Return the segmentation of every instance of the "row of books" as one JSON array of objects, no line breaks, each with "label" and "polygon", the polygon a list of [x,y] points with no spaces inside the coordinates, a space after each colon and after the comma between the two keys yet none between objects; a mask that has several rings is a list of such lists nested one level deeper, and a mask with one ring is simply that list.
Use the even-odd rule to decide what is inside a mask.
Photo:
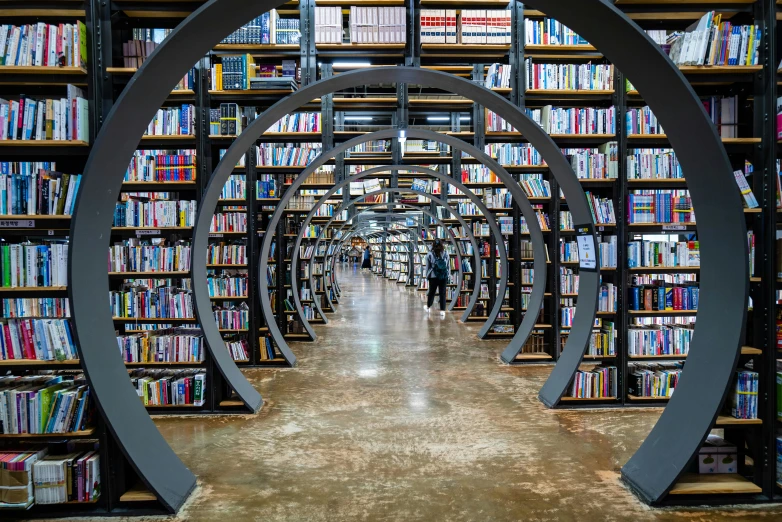
[{"label": "row of books", "polygon": [[89,104],[80,88],[68,84],[67,89],[67,98],[49,99],[20,98],[19,100],[0,100],[0,140],[43,141],[83,141],[89,144]]},{"label": "row of books", "polygon": [[694,327],[681,325],[651,325],[647,326],[629,325],[627,332],[627,348],[629,356],[649,356],[682,355],[688,354],[694,331]]},{"label": "row of books", "polygon": [[613,235],[609,235],[607,236],[603,236],[598,244],[598,250],[599,268],[617,268],[617,257],[618,245],[617,236]]},{"label": "row of books", "polygon": [[256,180],[256,199],[271,199],[277,197],[277,185],[273,175],[264,174],[259,176],[261,179]]},{"label": "row of books", "polygon": [[139,68],[150,54],[157,48],[173,29],[131,28],[131,32],[132,39],[122,43],[123,67],[128,68]]},{"label": "row of books", "polygon": [[484,86],[489,89],[496,88],[511,88],[512,65],[506,64],[494,63],[489,66],[484,81]]},{"label": "row of books", "polygon": [[196,112],[194,104],[183,104],[179,107],[171,107],[159,109],[153,118],[145,131],[144,135],[149,136],[180,136],[195,135],[195,118]]},{"label": "row of books", "polygon": [[[351,43],[365,44],[376,43],[387,44],[406,43],[406,7],[380,7],[350,6],[348,23],[350,29],[349,34]],[[341,12],[324,13],[323,20],[327,22],[336,18],[336,22],[326,26],[329,37],[318,39],[317,12],[316,16],[316,43],[327,43],[326,38],[340,37],[340,41],[332,43],[341,43],[341,33],[335,25],[341,28],[342,17]],[[336,10],[342,10],[338,6]],[[327,9],[315,7],[317,9]]]},{"label": "row of books", "polygon": [[233,309],[229,310],[223,309],[218,309],[213,311],[218,328],[226,330],[249,330],[249,312],[246,305],[243,302],[239,309]]},{"label": "row of books", "polygon": [[485,144],[485,153],[495,159],[503,166],[538,165],[544,166],[545,162],[540,154],[532,145],[527,144],[497,143]]},{"label": "row of books", "polygon": [[149,201],[131,200],[116,203],[114,218],[114,227],[194,227],[197,207],[197,200],[187,200],[165,201],[161,200]]},{"label": "row of books", "polygon": [[284,145],[264,144],[256,148],[256,163],[259,167],[268,166],[307,166],[322,152],[322,146],[320,143],[303,143],[298,145],[288,144]]},{"label": "row of books", "polygon": [[420,14],[420,43],[511,44],[511,10],[465,9],[458,10],[431,9],[421,9]]},{"label": "row of books", "polygon": [[519,180],[519,184],[522,188],[527,196],[532,197],[542,197],[551,198],[551,193],[550,184],[548,180],[544,179],[542,174],[521,174]]},{"label": "row of books", "polygon": [[118,335],[116,339],[121,354],[125,363],[170,362],[202,362],[204,358],[204,350],[203,337],[199,329],[187,329],[175,328],[148,332],[144,332],[127,335]]},{"label": "row of books", "polygon": [[660,149],[648,148],[646,149],[632,149],[626,158],[626,163],[627,179],[680,179],[684,178],[683,172],[676,155],[673,149]]},{"label": "row of books", "polygon": [[686,311],[690,310],[694,311],[698,309],[699,301],[699,288],[696,286],[660,286],[651,287],[643,286],[631,286],[629,289],[630,296],[629,309],[636,311]]},{"label": "row of books", "polygon": [[559,277],[560,285],[560,294],[577,294],[579,290],[579,275],[572,269],[560,266],[560,273]]},{"label": "row of books", "polygon": [[192,181],[196,180],[196,150],[192,149],[183,150],[135,150],[125,176],[124,182],[151,182]]},{"label": "row of books", "polygon": [[525,45],[547,45],[551,46],[560,45],[588,45],[588,42],[571,29],[552,18],[535,19],[525,18]]},{"label": "row of books", "polygon": [[661,241],[643,240],[628,242],[627,249],[628,268],[647,267],[700,267],[699,241]]},{"label": "row of books", "polygon": [[735,25],[728,21],[722,22],[722,15],[711,11],[703,15],[699,21],[693,24],[683,33],[679,32],[668,36],[668,43],[670,47],[669,56],[676,65],[723,65],[734,66],[757,65],[759,61],[759,49],[761,41],[762,31],[758,25],[746,26]]},{"label": "row of books", "polygon": [[220,233],[221,232],[247,232],[247,213],[227,212],[224,213],[218,213],[213,216],[211,221],[210,232]]},{"label": "row of books", "polygon": [[234,277],[211,277],[207,279],[207,283],[210,297],[247,297],[249,290],[249,282],[246,273],[244,276]]},{"label": "row of books", "polygon": [[207,263],[217,265],[247,265],[247,246],[243,244],[210,243],[207,248]]},{"label": "row of books", "polygon": [[[536,217],[538,224],[542,231],[547,231],[551,230],[550,222],[548,214],[541,211],[536,211]],[[526,234],[530,232],[529,226],[527,224],[526,219],[523,215],[520,219],[520,232]]]},{"label": "row of books", "polygon": [[0,244],[0,270],[3,288],[28,287],[59,287],[67,285],[68,244],[56,242],[37,244],[28,242],[23,244]]},{"label": "row of books", "polygon": [[599,366],[587,371],[579,370],[575,373],[570,389],[570,396],[577,398],[594,398],[617,397],[617,368],[614,366]]},{"label": "row of books", "polygon": [[56,24],[48,24],[41,22],[34,24],[25,24],[21,26],[7,25],[0,25],[0,65],[7,66],[86,67],[87,61],[87,31],[86,26],[81,20],[71,24],[64,23]]},{"label": "row of books", "polygon": [[44,170],[29,174],[0,174],[0,215],[72,215],[82,175],[72,175]]},{"label": "row of books", "polygon": [[70,324],[67,319],[2,319],[0,323],[0,360],[29,360],[52,361],[74,360],[79,358],[72,334]]},{"label": "row of books", "polygon": [[618,142],[612,141],[604,144],[596,148],[570,148],[562,149],[562,153],[570,159],[571,166],[579,179],[617,179],[619,172],[619,157]]},{"label": "row of books", "polygon": [[682,371],[682,367],[681,363],[675,362],[668,362],[666,363],[633,363],[628,366],[629,379],[628,380],[628,394],[639,397],[670,397],[679,381]]},{"label": "row of books", "polygon": [[143,369],[130,372],[131,383],[135,389],[142,403],[146,406],[169,406],[182,405],[203,406],[205,402],[206,384],[207,376],[205,371],[199,369],[177,370],[153,370]]},{"label": "row of books", "polygon": [[[580,107],[570,108],[554,107],[549,104],[540,109],[525,109],[528,115],[542,127],[548,134],[593,135],[591,134],[606,135],[612,135],[616,133],[616,112],[615,107],[603,108]],[[497,129],[487,126],[487,131],[502,130],[514,130],[499,116],[488,110],[488,115],[492,117],[492,121],[496,121]]]},{"label": "row of books", "polygon": [[684,223],[695,224],[695,216],[689,192],[685,190],[653,190],[649,191],[633,191],[628,196],[628,223],[637,223],[664,224],[673,223]]},{"label": "row of books", "polygon": [[44,457],[33,464],[32,473],[34,480],[34,502],[39,505],[60,504],[71,502],[86,503],[96,502],[101,494],[100,455],[98,451],[72,452],[65,455],[51,455]]},{"label": "row of books", "polygon": [[[248,343],[246,339],[242,339],[235,341],[226,341],[226,346],[232,359],[236,361],[244,362],[250,360],[249,353],[249,347]],[[261,350],[263,354],[263,347]]]},{"label": "row of books", "polygon": [[65,433],[83,431],[92,419],[90,390],[84,380],[69,380],[61,375],[23,377],[9,376],[0,377],[0,434],[28,434]]},{"label": "row of books", "polygon": [[616,355],[616,332],[613,321],[602,321],[602,330],[598,331],[593,330],[590,337],[589,345],[587,346],[586,355],[601,356],[609,356]]},{"label": "row of books", "polygon": [[525,62],[527,83],[526,89],[563,90],[614,90],[614,66],[610,64],[568,64],[546,63],[533,63],[532,58],[527,58]]},{"label": "row of books", "polygon": [[321,112],[305,112],[297,113],[287,114],[270,127],[265,132],[287,133],[310,132],[316,133],[321,131]]},{"label": "row of books", "polygon": [[0,317],[5,318],[64,318],[70,316],[70,310],[67,298],[44,297],[39,297],[35,298],[8,298],[0,299]]},{"label": "row of books", "polygon": [[190,270],[191,248],[190,244],[179,244],[171,247],[157,245],[139,244],[138,240],[133,238],[121,243],[109,247],[109,264],[108,268],[110,272],[181,272]]},{"label": "row of books", "polygon": [[759,373],[752,371],[737,371],[735,384],[733,390],[731,390],[731,413],[733,417],[740,419],[754,419],[758,418]]},{"label": "row of books", "polygon": [[194,318],[192,294],[182,289],[174,287],[160,287],[152,289],[145,289],[145,287],[134,287],[127,290],[110,291],[109,300],[113,317],[132,319],[157,318],[168,318],[177,319]]},{"label": "row of books", "polygon": [[298,43],[300,38],[299,34],[299,20],[295,18],[281,18],[275,8],[248,22],[225,38],[221,43],[231,45],[241,45],[245,44],[260,45]]},{"label": "row of books", "polygon": [[616,216],[614,211],[613,200],[609,198],[601,198],[587,190],[585,193],[595,224],[616,224]]}]

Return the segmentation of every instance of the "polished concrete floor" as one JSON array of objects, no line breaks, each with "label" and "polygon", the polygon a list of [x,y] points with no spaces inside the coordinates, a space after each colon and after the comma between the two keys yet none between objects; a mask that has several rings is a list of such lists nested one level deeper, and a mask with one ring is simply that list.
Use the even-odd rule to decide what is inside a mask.
[{"label": "polished concrete floor", "polygon": [[343,298],[329,325],[317,327],[318,342],[293,344],[301,365],[293,370],[252,370],[245,372],[267,401],[260,416],[156,419],[157,424],[178,455],[198,475],[200,487],[177,519],[183,521],[462,520],[596,521],[601,520],[717,520],[782,519],[782,507],[721,509],[653,510],[640,503],[618,480],[618,471],[658,419],[659,410],[567,412],[546,410],[535,398],[551,367],[508,367],[497,362],[503,344],[476,340],[477,325],[458,324],[456,315],[427,317],[422,308],[421,295],[364,273],[347,270],[341,275]]}]

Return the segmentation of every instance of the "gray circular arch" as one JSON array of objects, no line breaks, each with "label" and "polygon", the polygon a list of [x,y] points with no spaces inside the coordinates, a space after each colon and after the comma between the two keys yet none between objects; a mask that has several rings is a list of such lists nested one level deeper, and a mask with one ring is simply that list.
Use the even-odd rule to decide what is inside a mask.
[{"label": "gray circular arch", "polygon": [[[439,218],[428,210],[401,203],[392,203],[397,206],[414,210],[430,217],[437,222],[441,227],[450,229],[451,227],[447,225]],[[461,263],[462,256],[459,250],[457,241],[453,236],[449,235],[449,239],[454,246],[459,263],[458,272],[457,285],[460,285],[463,279]],[[375,210],[383,207],[387,207],[388,203],[380,203],[361,210],[355,217],[371,210]],[[385,217],[402,216],[398,214],[388,213],[382,213],[380,214],[375,214],[375,217]],[[422,240],[413,234],[415,241],[409,241],[417,245]],[[416,217],[406,216],[407,219],[411,219],[422,225]],[[399,227],[405,229],[408,233],[412,234],[412,230],[407,227]],[[450,312],[455,304],[455,299],[449,307]],[[343,223],[338,231],[340,231],[347,225]],[[310,270],[310,285],[312,285],[312,274]],[[329,247],[334,243],[334,238],[329,243]],[[321,236],[316,243],[316,248],[319,243]],[[472,243],[476,244],[473,236]]]},{"label": "gray circular arch", "polygon": [[[446,201],[429,194],[419,191],[411,189],[389,188],[385,188],[365,194],[359,198],[340,208],[343,210],[352,207],[360,200],[368,196],[386,193],[393,193],[412,192],[423,196],[449,209],[454,216],[463,227],[467,228],[467,223],[460,214],[455,212],[448,206]],[[261,302],[264,313],[268,312],[265,307],[266,303],[263,299],[264,292],[268,293],[268,288],[266,279],[261,277],[258,281],[261,298]],[[433,218],[444,227],[442,220],[431,213],[417,207],[401,204],[396,204],[400,206],[407,206],[423,212]],[[471,234],[471,241],[473,245],[476,260],[480,263],[480,253],[473,234]],[[468,306],[468,310],[472,308],[477,300],[479,289],[473,292],[473,297]],[[310,335],[315,339],[315,334],[310,325],[302,319],[303,325],[307,328]],[[296,250],[301,241],[297,241],[291,260],[296,259]],[[291,278],[292,287],[296,280],[294,272],[292,269]],[[278,344],[286,342],[283,337],[274,339]],[[262,262],[259,267],[260,273],[265,273],[265,267]],[[336,216],[335,216],[324,226],[324,230],[333,222]],[[297,304],[297,310],[301,310],[300,300]],[[297,297],[296,292],[292,292],[295,300]],[[351,177],[346,181],[348,182],[353,178]],[[269,300],[269,313],[271,310]],[[388,203],[384,203],[381,205],[388,205]],[[274,338],[274,333],[270,331]],[[458,244],[456,247],[458,252]]]},{"label": "gray circular arch", "polygon": [[[433,170],[415,166],[392,165],[388,166],[377,167],[360,172],[341,181],[323,195],[314,206],[303,223],[302,229],[308,224],[319,207],[332,195],[354,181],[380,172],[404,170],[435,177],[439,180],[455,186],[484,214],[496,240],[500,251],[501,264],[505,267],[501,280],[500,292],[503,296],[507,285],[508,262],[507,253],[504,248],[499,248],[504,242],[504,238],[494,218],[494,213],[473,193],[463,184],[454,178]],[[480,266],[480,255],[477,251],[477,243],[469,226],[463,225],[476,251],[476,271]],[[495,306],[487,321],[488,326],[480,331],[488,331],[500,310],[502,305],[501,300],[499,306]],[[322,235],[335,219],[333,216],[324,227],[315,244],[316,250]],[[475,303],[472,299],[461,320],[466,321]],[[292,257],[297,256],[299,246],[301,242],[301,234],[299,234]],[[445,207],[455,216],[460,219],[459,213],[450,207],[445,199]],[[341,206],[339,210],[343,211],[351,205]],[[310,275],[310,285],[313,279]],[[419,192],[411,190],[409,192]]]},{"label": "gray circular arch", "polygon": [[[727,155],[694,90],[656,44],[615,7],[600,0],[533,0],[529,3],[546,11],[598,46],[608,59],[629,75],[663,124],[686,172],[689,188],[703,224],[698,230],[704,255],[701,267],[702,304],[696,329],[704,333],[694,338],[687,372],[655,428],[623,470],[623,476],[646,501],[660,501],[681,474],[716,419],[737,361],[745,319],[744,306],[748,293],[746,227]],[[77,345],[85,374],[94,392],[97,405],[121,451],[144,482],[168,510],[177,511],[195,485],[195,478],[164,441],[130,387],[117,384],[128,380],[120,355],[104,349],[114,341],[110,309],[99,306],[108,291],[108,278],[94,278],[105,270],[105,252],[108,247],[114,206],[130,158],[153,114],[164,102],[174,84],[223,37],[246,20],[280,5],[281,0],[209,0],[178,26],[137,71],[113,107],[93,145],[77,199],[77,209],[71,221],[72,252],[68,264],[70,305]],[[592,222],[586,200],[577,180],[551,138],[527,127],[524,115],[509,102],[477,85],[458,84],[460,78],[446,78],[444,73],[393,66],[391,81],[385,71],[372,69],[373,80],[437,86],[466,97],[504,116],[508,123],[530,137],[563,188],[577,224]],[[564,376],[563,394],[587,347],[588,331],[582,344],[573,342],[577,328],[583,323],[589,331],[596,312],[598,277],[586,272],[580,278],[579,310],[591,310],[590,317],[578,314],[568,343],[575,345],[557,363],[539,398],[550,405]],[[209,219],[214,212],[219,191],[209,203]],[[735,299],[723,300],[726,289]],[[334,77],[344,80],[355,72]]]}]

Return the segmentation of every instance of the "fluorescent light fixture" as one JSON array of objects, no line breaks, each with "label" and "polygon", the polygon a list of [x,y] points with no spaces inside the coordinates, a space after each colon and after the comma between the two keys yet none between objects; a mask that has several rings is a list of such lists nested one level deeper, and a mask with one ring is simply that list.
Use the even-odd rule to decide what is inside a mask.
[{"label": "fluorescent light fixture", "polygon": [[340,68],[353,67],[358,68],[363,67],[367,67],[373,65],[369,62],[336,62],[338,63],[333,63],[333,67]]},{"label": "fluorescent light fixture", "polygon": [[374,117],[368,116],[345,116],[344,119],[346,121],[372,121]]},{"label": "fluorescent light fixture", "polygon": [[471,118],[468,116],[461,116],[460,119],[460,121],[469,121]]},{"label": "fluorescent light fixture", "polygon": [[429,116],[428,118],[427,116],[427,121],[441,121],[445,122],[450,121],[450,118],[446,116]]}]

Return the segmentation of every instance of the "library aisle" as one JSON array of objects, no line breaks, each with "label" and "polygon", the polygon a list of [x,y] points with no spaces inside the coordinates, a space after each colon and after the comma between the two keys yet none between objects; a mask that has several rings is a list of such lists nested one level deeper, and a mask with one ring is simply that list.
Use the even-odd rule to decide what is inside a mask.
[{"label": "library aisle", "polygon": [[198,521],[234,520],[676,520],[780,519],[782,507],[759,507],[716,510],[650,510],[620,484],[618,470],[636,450],[660,414],[660,409],[587,410],[576,411],[546,410],[535,397],[552,366],[509,367],[498,363],[502,342],[475,340],[475,326],[460,324],[452,314],[442,321],[436,313],[428,319],[421,304],[423,294],[350,267],[339,272],[343,296],[329,326],[319,327],[319,342],[293,344],[301,365],[296,369],[244,370],[267,401],[259,416],[234,416],[154,418],[168,442],[199,479],[199,489],[175,520]]}]

